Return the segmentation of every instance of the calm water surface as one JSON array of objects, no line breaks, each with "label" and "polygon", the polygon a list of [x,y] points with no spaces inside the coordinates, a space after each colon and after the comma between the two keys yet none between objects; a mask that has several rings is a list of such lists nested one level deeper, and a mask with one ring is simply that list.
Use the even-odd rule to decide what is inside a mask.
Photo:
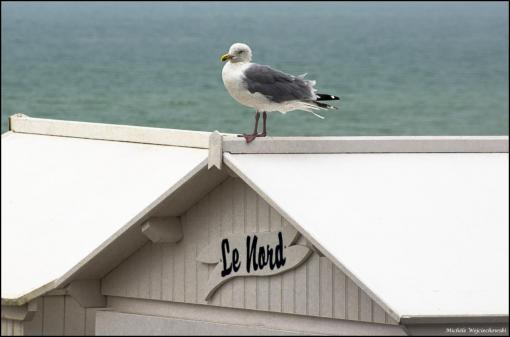
[{"label": "calm water surface", "polygon": [[308,73],[308,78],[317,80],[319,91],[341,96],[340,110],[325,113],[327,119],[321,120],[306,112],[270,115],[268,132],[273,135],[508,135],[509,110],[508,83],[508,3],[473,2],[463,3],[230,3],[8,3],[2,2],[2,42],[1,111],[2,133],[7,129],[7,117],[17,111],[35,117],[212,131],[239,132],[251,130],[254,112],[238,104],[229,96],[222,84],[220,56],[235,42],[246,42],[252,47],[255,61],[294,74]]}]

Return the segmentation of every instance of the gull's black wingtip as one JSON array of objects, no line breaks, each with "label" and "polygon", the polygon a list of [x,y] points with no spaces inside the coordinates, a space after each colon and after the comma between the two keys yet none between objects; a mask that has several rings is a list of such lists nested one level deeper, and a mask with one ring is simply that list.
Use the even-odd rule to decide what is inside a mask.
[{"label": "gull's black wingtip", "polygon": [[324,103],[322,103],[317,101],[313,101],[314,104],[319,107],[325,109],[333,109],[337,110],[338,108],[334,106]]},{"label": "gull's black wingtip", "polygon": [[340,97],[332,95],[326,94],[324,94],[316,93],[317,97],[316,101],[320,101],[335,100],[340,100]]}]

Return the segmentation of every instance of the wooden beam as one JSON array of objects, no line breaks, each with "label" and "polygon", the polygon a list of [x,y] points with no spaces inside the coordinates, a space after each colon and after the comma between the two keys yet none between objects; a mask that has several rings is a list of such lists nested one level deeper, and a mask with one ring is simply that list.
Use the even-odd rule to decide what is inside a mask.
[{"label": "wooden beam", "polygon": [[220,171],[222,167],[222,136],[217,130],[210,135],[209,145],[208,164],[208,169],[212,168],[212,167],[216,166]]},{"label": "wooden beam", "polygon": [[75,299],[82,307],[87,308],[91,308],[104,307],[106,304],[106,297],[102,295],[101,291],[100,280],[96,279],[89,280],[76,280],[72,282],[66,287],[67,293]]},{"label": "wooden beam", "polygon": [[59,296],[68,295],[68,293],[67,289],[63,288],[57,288],[59,289],[54,289],[43,295],[46,296]]},{"label": "wooden beam", "polygon": [[179,217],[171,216],[165,217],[153,217],[148,220],[142,224],[141,230],[144,235],[150,240],[155,243],[175,243],[181,240],[183,236],[182,227],[181,222]]},{"label": "wooden beam", "polygon": [[18,321],[28,321],[32,319],[38,309],[38,308],[35,302],[34,303],[26,304],[21,306],[17,306],[1,305],[1,319],[13,320]]},{"label": "wooden beam", "polygon": [[223,136],[223,152],[229,152],[233,154],[314,154],[343,153],[483,153],[500,152],[509,153],[509,136],[416,136],[384,137],[274,137],[258,138],[248,145],[243,138],[228,136]]},{"label": "wooden beam", "polygon": [[209,138],[210,132],[194,131],[122,125],[82,122],[32,118],[22,114],[15,114],[9,118],[9,122],[10,130],[14,132],[44,135],[69,137],[104,140],[130,142],[159,145],[178,146],[207,149],[209,146]]}]

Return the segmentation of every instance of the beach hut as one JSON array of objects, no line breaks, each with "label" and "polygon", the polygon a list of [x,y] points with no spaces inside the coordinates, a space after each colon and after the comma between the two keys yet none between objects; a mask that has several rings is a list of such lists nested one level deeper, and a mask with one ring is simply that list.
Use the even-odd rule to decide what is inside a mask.
[{"label": "beach hut", "polygon": [[339,335],[508,334],[509,242],[508,137],[267,137],[246,145],[243,139],[227,134],[39,119],[16,114],[10,118],[10,130],[2,135],[2,258],[2,335],[145,335],[149,334],[272,335],[328,334]]}]

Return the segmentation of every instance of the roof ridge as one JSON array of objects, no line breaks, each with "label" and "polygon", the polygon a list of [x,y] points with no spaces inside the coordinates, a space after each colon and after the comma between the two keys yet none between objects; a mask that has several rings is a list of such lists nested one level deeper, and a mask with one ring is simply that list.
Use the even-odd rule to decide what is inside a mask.
[{"label": "roof ridge", "polygon": [[[265,137],[247,145],[244,139],[233,134],[226,133],[150,127],[60,120],[35,118],[19,113],[9,117],[9,128],[11,132],[67,137],[126,142],[208,149],[213,150],[212,156],[221,157],[224,152],[243,154],[275,154],[279,153],[296,154],[369,153],[472,153],[509,152],[509,136],[338,136],[316,137]],[[219,163],[217,157],[214,163]]]},{"label": "roof ridge", "polygon": [[72,121],[48,119],[34,118],[18,113],[9,117],[9,130],[13,132],[44,135],[114,141],[185,147],[208,149],[210,132],[204,131],[196,131],[139,126]]}]

